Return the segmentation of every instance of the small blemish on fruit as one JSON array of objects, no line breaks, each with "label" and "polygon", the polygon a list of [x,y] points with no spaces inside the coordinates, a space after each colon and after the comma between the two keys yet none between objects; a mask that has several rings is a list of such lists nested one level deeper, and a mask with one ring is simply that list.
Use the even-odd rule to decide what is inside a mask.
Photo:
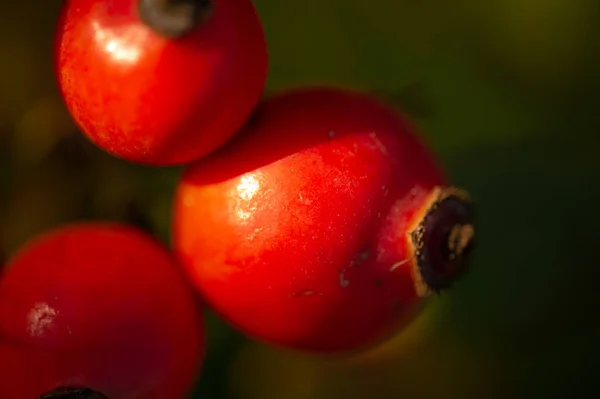
[{"label": "small blemish on fruit", "polygon": [[65,380],[66,384],[45,393],[38,397],[38,399],[67,398],[78,398],[101,399],[108,399],[105,395],[97,391],[88,388],[84,388],[82,382],[84,378],[80,376]]},{"label": "small blemish on fruit", "polygon": [[301,194],[303,193],[299,193],[299,200],[302,204],[307,205],[311,205],[312,203],[312,201],[310,199],[306,198]]},{"label": "small blemish on fruit", "polygon": [[388,154],[387,149],[381,141],[377,136],[378,135],[374,132],[373,132],[369,134],[370,137],[373,141],[376,147],[385,155],[387,155]]},{"label": "small blemish on fruit", "polygon": [[335,132],[334,131],[330,131],[328,134],[329,139],[330,138],[333,138],[335,136]]},{"label": "small blemish on fruit", "polygon": [[362,263],[369,258],[369,253],[367,250],[363,250],[351,261],[350,265],[351,267],[360,265]]},{"label": "small blemish on fruit", "polygon": [[383,283],[381,279],[377,279],[375,280],[375,284],[377,287],[381,287],[383,284]]},{"label": "small blemish on fruit", "polygon": [[405,264],[410,260],[407,259],[402,261],[394,263],[390,268],[390,272],[392,272],[398,268],[399,267]]},{"label": "small blemish on fruit", "polygon": [[339,275],[339,279],[340,285],[342,288],[346,288],[349,284],[349,282],[346,278],[345,280],[344,272],[341,272]]},{"label": "small blemish on fruit", "polygon": [[54,321],[58,313],[55,309],[51,307],[46,303],[36,303],[34,307],[29,311],[27,319],[28,323],[27,329],[31,336],[41,336],[50,328]]},{"label": "small blemish on fruit", "polygon": [[313,290],[303,290],[298,292],[297,292],[292,296],[295,297],[307,296],[311,296],[318,295],[316,296],[321,296],[324,294],[321,292],[317,292]]}]

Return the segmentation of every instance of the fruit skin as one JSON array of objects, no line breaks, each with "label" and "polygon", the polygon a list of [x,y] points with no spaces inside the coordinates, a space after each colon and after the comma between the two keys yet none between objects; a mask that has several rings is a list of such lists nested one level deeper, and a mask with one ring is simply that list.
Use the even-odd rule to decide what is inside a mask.
[{"label": "fruit skin", "polygon": [[31,399],[60,386],[76,385],[89,387],[103,393],[111,399],[126,399],[134,397],[140,399],[183,398],[192,385],[204,355],[204,328],[200,310],[171,253],[153,238],[140,230],[125,225],[99,222],[87,222],[60,227],[31,240],[10,260],[0,285],[0,396],[4,399]]},{"label": "fruit skin", "polygon": [[229,139],[245,121],[261,96],[267,76],[268,58],[264,32],[250,0],[215,1],[211,17],[187,35],[175,40],[162,36],[141,22],[137,12],[137,0],[66,0],[58,21],[55,46],[55,65],[58,82],[69,111],[85,135],[99,147],[120,158],[142,164],[161,166],[183,164],[211,152]]},{"label": "fruit skin", "polygon": [[173,242],[182,263],[206,301],[233,325],[253,338],[287,348],[325,353],[352,351],[374,344],[417,313],[424,302],[416,290],[409,261],[411,254],[405,241],[408,225],[434,187],[447,184],[443,172],[407,120],[376,100],[362,94],[331,87],[307,87],[286,91],[264,101],[239,136],[217,153],[187,167],[177,188],[174,207]]}]

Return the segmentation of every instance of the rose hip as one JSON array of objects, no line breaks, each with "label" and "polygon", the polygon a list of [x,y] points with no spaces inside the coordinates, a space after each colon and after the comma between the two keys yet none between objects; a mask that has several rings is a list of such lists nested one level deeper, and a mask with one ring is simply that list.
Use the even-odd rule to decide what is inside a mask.
[{"label": "rose hip", "polygon": [[473,206],[466,193],[450,186],[438,163],[406,119],[376,99],[361,93],[326,87],[291,89],[264,101],[258,108],[252,119],[236,139],[216,154],[188,166],[176,191],[173,228],[174,245],[188,274],[209,304],[234,326],[254,338],[288,348],[321,352],[356,350],[376,343],[413,317],[431,293],[448,288],[464,269],[473,241]]}]

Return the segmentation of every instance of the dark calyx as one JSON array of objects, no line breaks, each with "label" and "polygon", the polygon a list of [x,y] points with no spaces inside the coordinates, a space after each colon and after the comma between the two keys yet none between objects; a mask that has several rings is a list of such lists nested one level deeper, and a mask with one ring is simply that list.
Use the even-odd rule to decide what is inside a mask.
[{"label": "dark calyx", "polygon": [[212,13],[214,0],[139,0],[138,5],[138,13],[141,20],[152,29],[161,35],[170,38],[179,38],[184,36],[202,24],[209,18]]},{"label": "dark calyx", "polygon": [[415,250],[415,258],[422,278],[425,283],[432,291],[437,292],[450,287],[455,280],[463,273],[467,266],[469,256],[472,251],[474,242],[474,218],[475,214],[474,205],[465,194],[454,189],[442,190],[440,196],[433,202],[420,223],[411,236]]},{"label": "dark calyx", "polygon": [[94,390],[88,388],[80,387],[59,387],[38,397],[37,399],[108,399],[108,397]]}]

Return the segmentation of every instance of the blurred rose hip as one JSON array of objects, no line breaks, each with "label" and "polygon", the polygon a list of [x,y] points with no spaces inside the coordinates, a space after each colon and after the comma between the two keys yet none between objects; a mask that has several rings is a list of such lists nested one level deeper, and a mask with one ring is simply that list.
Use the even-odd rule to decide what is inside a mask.
[{"label": "blurred rose hip", "polygon": [[55,50],[56,74],[61,91],[71,115],[88,138],[101,148],[118,157],[134,162],[151,165],[171,165],[185,163],[211,152],[230,138],[244,122],[262,95],[268,68],[267,48],[261,23],[250,0],[99,0],[66,0],[57,23]]},{"label": "blurred rose hip", "polygon": [[31,399],[60,386],[82,386],[97,390],[112,399],[144,399],[183,398],[190,388],[199,370],[204,354],[204,329],[200,310],[170,252],[152,237],[133,227],[114,223],[88,222],[60,227],[34,238],[9,260],[0,284],[0,397],[4,399]]}]

